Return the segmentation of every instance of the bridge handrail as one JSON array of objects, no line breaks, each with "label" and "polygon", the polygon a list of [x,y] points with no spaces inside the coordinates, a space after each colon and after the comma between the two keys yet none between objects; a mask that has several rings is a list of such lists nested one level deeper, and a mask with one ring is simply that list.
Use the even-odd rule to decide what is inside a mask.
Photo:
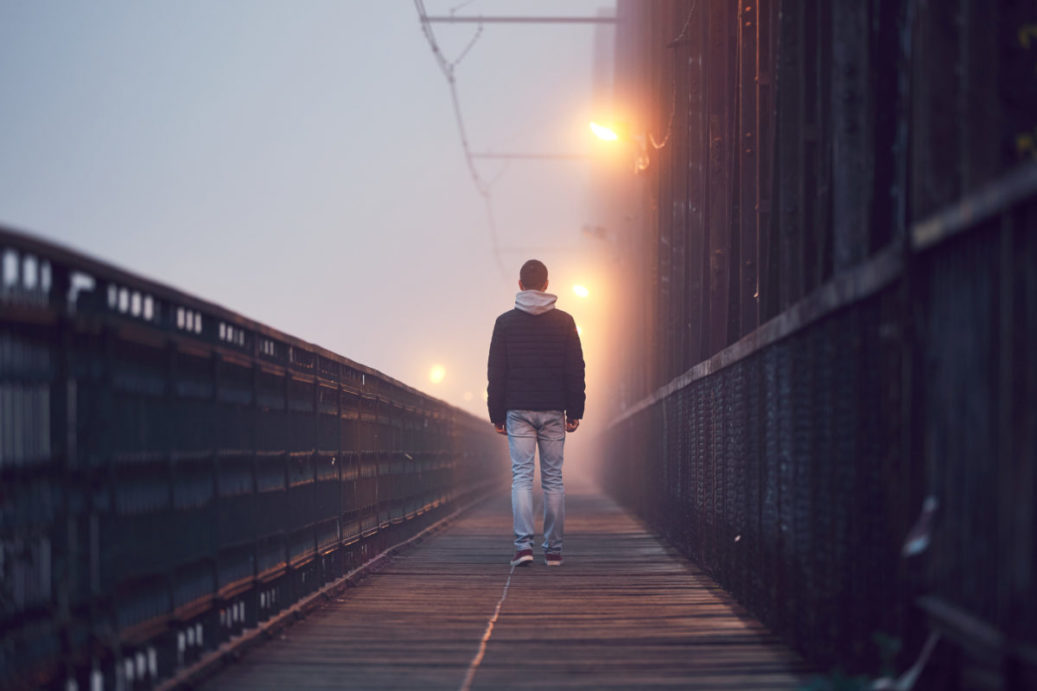
[{"label": "bridge handrail", "polygon": [[485,421],[365,365],[177,289],[22,232],[0,227],[0,552],[4,578],[0,582],[0,686],[75,685],[80,689],[152,685],[291,607],[398,542],[404,541],[501,480],[503,446]]},{"label": "bridge handrail", "polygon": [[[608,434],[605,485],[693,558],[770,627],[818,663],[877,669],[879,651],[871,639],[878,634],[901,637],[915,656],[922,619],[968,653],[971,666],[997,665],[1031,677],[1037,667],[1032,560],[1034,379],[1029,357],[1037,331],[1033,274],[1037,269],[1037,164],[1027,163],[912,226],[903,244],[888,246],[835,278],[731,346],[684,372],[616,416]],[[903,562],[899,548],[927,496],[939,500],[938,527],[926,555]]]},{"label": "bridge handrail", "polygon": [[[695,381],[746,358],[832,314],[874,295],[901,278],[904,271],[904,248],[891,243],[854,267],[838,274],[804,298],[729,346],[690,368],[624,410],[610,422],[614,425],[652,406]],[[910,254],[917,255],[933,250],[955,236],[975,229],[988,219],[1019,203],[1037,195],[1037,163],[1023,165],[935,214],[912,225]]]}]

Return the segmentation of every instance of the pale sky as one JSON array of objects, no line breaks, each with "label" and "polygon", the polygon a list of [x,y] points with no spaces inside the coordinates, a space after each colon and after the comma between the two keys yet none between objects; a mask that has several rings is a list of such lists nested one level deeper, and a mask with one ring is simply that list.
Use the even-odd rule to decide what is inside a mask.
[{"label": "pale sky", "polygon": [[[580,228],[595,221],[590,187],[594,160],[544,163],[483,161],[480,172],[495,181],[493,197],[507,279],[493,259],[484,207],[469,178],[455,124],[449,90],[423,36],[414,4],[408,0],[332,0],[0,1],[0,223],[47,238],[178,288],[356,360],[484,417],[485,363],[493,319],[512,306],[519,265],[533,255],[547,262],[560,307],[593,325],[596,242]],[[586,124],[593,116],[593,25],[488,25],[455,72],[472,148],[479,152],[584,153],[593,147]],[[459,14],[594,15],[609,0],[425,2],[430,14]],[[444,52],[451,59],[460,54],[476,31],[475,25],[434,25]],[[592,297],[582,301],[571,291],[574,283],[590,284]],[[447,373],[438,385],[427,376],[435,364]],[[585,332],[589,362],[596,345]]]}]

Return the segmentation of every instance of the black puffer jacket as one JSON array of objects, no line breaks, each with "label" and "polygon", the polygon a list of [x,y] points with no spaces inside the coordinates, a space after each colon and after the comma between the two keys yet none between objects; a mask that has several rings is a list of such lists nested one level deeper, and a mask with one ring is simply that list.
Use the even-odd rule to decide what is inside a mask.
[{"label": "black puffer jacket", "polygon": [[503,314],[496,320],[491,341],[488,363],[488,404],[490,420],[495,424],[504,424],[507,410],[563,410],[569,420],[582,419],[585,405],[585,367],[580,340],[573,318],[563,310],[549,309],[540,314],[532,314],[516,308]]}]

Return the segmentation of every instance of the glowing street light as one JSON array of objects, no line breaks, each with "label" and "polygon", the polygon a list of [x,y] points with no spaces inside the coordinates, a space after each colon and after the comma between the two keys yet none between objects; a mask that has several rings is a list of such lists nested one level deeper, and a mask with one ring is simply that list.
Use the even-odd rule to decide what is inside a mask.
[{"label": "glowing street light", "polygon": [[619,139],[619,135],[615,131],[610,128],[593,121],[589,123],[590,130],[599,138],[606,141],[616,141]]},{"label": "glowing street light", "polygon": [[636,149],[635,153],[634,168],[635,173],[644,172],[648,167],[650,161],[647,150],[646,135],[642,134],[630,135],[626,123],[620,123],[620,128],[611,128],[592,121],[588,124],[592,132],[599,138],[606,141],[617,141],[632,142]]},{"label": "glowing street light", "polygon": [[587,298],[589,295],[589,290],[585,286],[577,284],[573,286],[573,291],[578,297],[583,298]]}]

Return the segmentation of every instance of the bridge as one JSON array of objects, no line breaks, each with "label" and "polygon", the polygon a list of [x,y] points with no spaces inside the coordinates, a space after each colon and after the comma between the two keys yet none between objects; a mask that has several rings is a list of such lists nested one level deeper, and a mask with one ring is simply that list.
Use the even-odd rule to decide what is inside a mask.
[{"label": "bridge", "polygon": [[487,423],[361,365],[203,301],[28,236],[6,230],[0,234],[4,273],[2,355],[5,597],[18,608],[7,613],[3,661],[8,683],[95,689],[206,685],[213,687],[493,688],[524,683],[627,688],[651,681],[674,687],[796,686],[809,667],[701,571],[593,485],[570,485],[567,564],[557,572],[511,566],[507,447]]},{"label": "bridge", "polygon": [[613,266],[631,287],[610,325],[612,373],[596,407],[608,413],[594,477],[571,479],[565,565],[510,568],[507,448],[486,421],[351,359],[203,299],[14,229],[0,230],[0,685],[75,690],[174,688],[797,688],[1034,688],[1037,684],[1037,608],[1035,519],[1037,428],[1037,165],[1030,131],[1034,90],[1027,15],[1003,2],[991,21],[979,0],[958,3],[965,20],[952,21],[933,3],[619,2],[615,51],[617,100],[640,104],[622,165],[597,182]]}]

